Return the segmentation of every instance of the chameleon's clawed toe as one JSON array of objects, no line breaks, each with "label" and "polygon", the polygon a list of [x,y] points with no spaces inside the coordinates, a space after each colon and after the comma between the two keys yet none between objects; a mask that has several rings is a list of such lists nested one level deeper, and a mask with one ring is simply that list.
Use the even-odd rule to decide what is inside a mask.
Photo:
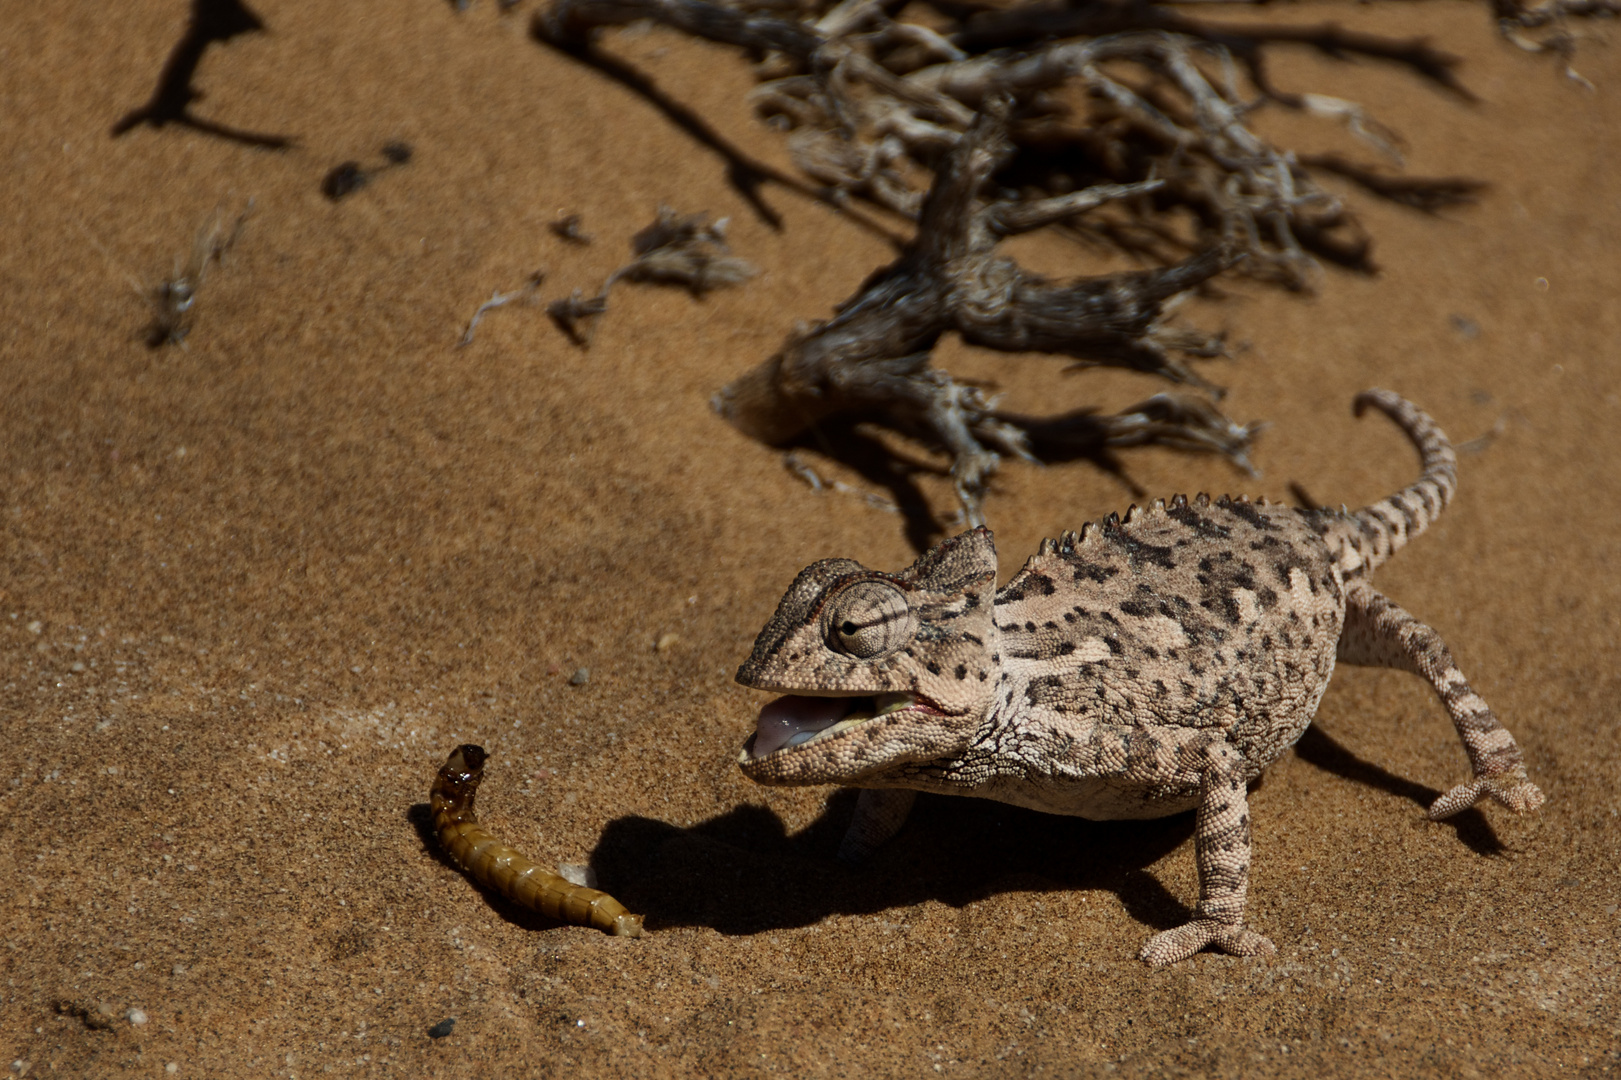
[{"label": "chameleon's clawed toe", "polygon": [[1212,944],[1221,951],[1233,956],[1262,956],[1275,954],[1276,948],[1267,937],[1239,926],[1210,919],[1195,919],[1179,927],[1156,934],[1141,950],[1138,958],[1155,967],[1167,966],[1184,960]]}]

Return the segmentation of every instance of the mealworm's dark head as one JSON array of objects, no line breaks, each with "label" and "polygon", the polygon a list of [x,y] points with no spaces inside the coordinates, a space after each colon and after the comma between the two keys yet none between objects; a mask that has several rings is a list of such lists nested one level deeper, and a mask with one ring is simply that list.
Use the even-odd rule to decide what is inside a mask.
[{"label": "mealworm's dark head", "polygon": [[447,761],[445,769],[453,772],[464,774],[469,778],[481,772],[488,755],[482,747],[474,744],[463,744],[454,750]]},{"label": "mealworm's dark head", "polygon": [[482,747],[474,744],[464,744],[454,750],[439,771],[430,794],[436,814],[442,805],[449,807],[469,807],[483,776],[483,768],[488,755]]}]

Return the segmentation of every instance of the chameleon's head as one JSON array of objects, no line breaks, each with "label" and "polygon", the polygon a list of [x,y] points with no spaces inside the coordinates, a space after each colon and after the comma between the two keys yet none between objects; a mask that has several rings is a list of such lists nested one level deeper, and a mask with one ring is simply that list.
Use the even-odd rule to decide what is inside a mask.
[{"label": "chameleon's head", "polygon": [[965,748],[994,693],[996,553],[990,530],[980,528],[942,542],[898,575],[869,570],[852,560],[823,560],[800,572],[735,677],[745,686],[788,694],[766,705],[739,758],[740,768],[755,781],[771,784],[852,783],[897,775],[908,765],[949,756]]}]

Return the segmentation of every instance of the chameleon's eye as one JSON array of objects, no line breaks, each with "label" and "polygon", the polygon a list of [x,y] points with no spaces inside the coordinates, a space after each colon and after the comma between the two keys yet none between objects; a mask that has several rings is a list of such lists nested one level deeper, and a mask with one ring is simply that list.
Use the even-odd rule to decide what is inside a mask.
[{"label": "chameleon's eye", "polygon": [[883,581],[869,579],[852,583],[832,597],[825,610],[824,623],[828,643],[834,650],[862,659],[869,659],[900,648],[910,641],[915,631],[916,623],[904,593],[895,586]]}]

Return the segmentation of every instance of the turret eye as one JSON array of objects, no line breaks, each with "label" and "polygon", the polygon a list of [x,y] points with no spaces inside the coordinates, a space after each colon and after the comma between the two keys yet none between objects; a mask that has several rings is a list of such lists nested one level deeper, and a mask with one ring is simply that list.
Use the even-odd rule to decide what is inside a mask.
[{"label": "turret eye", "polygon": [[848,585],[829,601],[824,625],[829,627],[828,644],[836,651],[861,659],[870,659],[901,648],[911,640],[916,628],[915,618],[901,589],[884,581],[869,579]]}]

